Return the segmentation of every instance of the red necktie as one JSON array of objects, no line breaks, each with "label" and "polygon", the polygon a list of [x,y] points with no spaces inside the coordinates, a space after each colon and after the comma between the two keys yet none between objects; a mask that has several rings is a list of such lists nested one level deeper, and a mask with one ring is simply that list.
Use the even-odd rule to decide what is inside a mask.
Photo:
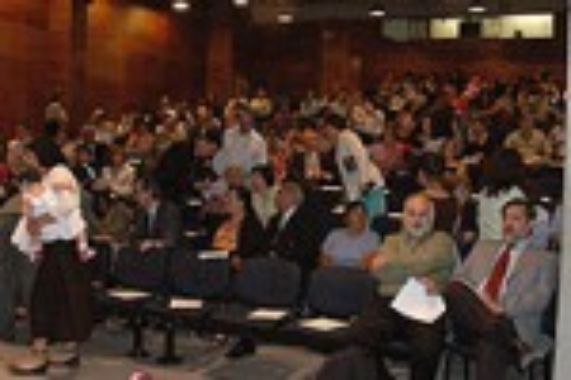
[{"label": "red necktie", "polygon": [[486,283],[484,287],[484,290],[491,300],[497,302],[500,289],[507,271],[510,260],[510,253],[512,246],[508,244],[500,254]]}]

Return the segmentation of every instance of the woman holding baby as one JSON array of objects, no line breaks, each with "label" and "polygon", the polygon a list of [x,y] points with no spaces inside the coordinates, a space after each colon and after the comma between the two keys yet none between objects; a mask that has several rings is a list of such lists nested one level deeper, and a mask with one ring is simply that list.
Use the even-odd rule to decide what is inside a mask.
[{"label": "woman holding baby", "polygon": [[30,353],[11,364],[11,369],[14,374],[28,375],[45,373],[50,365],[74,366],[79,364],[79,344],[89,337],[92,325],[90,285],[84,263],[90,256],[86,238],[86,225],[80,210],[80,188],[72,173],[62,162],[62,155],[58,154],[57,147],[39,139],[28,147],[25,156],[29,171],[36,174],[29,175],[22,187],[22,217],[12,237],[12,242],[33,261],[37,261],[37,270],[31,295],[29,315],[31,334],[33,340]]}]

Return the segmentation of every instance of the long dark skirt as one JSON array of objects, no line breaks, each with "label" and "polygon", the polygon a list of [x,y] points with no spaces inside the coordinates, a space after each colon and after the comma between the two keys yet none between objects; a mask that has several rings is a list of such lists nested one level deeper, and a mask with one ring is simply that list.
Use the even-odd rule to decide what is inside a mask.
[{"label": "long dark skirt", "polygon": [[32,338],[46,338],[50,343],[63,342],[82,342],[88,339],[92,329],[91,297],[88,273],[86,267],[79,259],[76,247],[76,241],[57,241],[44,244],[41,258],[32,290],[30,316]]}]

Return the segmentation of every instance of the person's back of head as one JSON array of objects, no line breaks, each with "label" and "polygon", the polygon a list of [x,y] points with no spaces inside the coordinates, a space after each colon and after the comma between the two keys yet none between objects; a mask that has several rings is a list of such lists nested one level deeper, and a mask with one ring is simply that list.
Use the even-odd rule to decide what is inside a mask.
[{"label": "person's back of head", "polygon": [[59,121],[55,120],[50,120],[46,121],[43,128],[43,132],[45,136],[51,139],[55,140],[58,136],[61,131],[61,125]]},{"label": "person's back of head", "polygon": [[495,196],[514,187],[521,186],[523,170],[523,164],[520,156],[517,151],[510,149],[502,149],[497,152],[488,160],[484,163],[483,178],[483,189],[487,196]]}]

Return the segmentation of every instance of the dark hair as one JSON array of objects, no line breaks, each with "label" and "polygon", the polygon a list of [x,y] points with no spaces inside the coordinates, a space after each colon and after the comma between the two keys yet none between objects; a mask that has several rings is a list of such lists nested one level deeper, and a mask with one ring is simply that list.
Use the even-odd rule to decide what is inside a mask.
[{"label": "dark hair", "polygon": [[220,133],[218,131],[214,130],[206,130],[204,133],[200,134],[197,138],[197,140],[201,140],[214,144],[219,148],[222,144],[222,137]]},{"label": "dark hair", "polygon": [[263,178],[267,185],[271,187],[275,184],[275,174],[272,167],[269,165],[258,165],[254,167],[253,167],[251,171],[251,174],[257,173]]},{"label": "dark hair", "polygon": [[45,122],[44,127],[44,134],[51,138],[55,138],[58,134],[61,128],[61,127],[60,123],[56,120],[49,120]]},{"label": "dark hair", "polygon": [[42,177],[40,173],[36,170],[31,169],[25,171],[18,176],[18,179],[20,183],[25,184],[37,183],[42,181]]},{"label": "dark hair", "polygon": [[537,213],[534,204],[530,201],[526,199],[522,198],[514,198],[506,203],[502,208],[502,215],[504,218],[508,209],[512,207],[519,207],[524,208],[527,217],[529,221],[533,221],[536,217]]},{"label": "dark hair", "polygon": [[363,210],[366,215],[366,207],[364,203],[360,201],[353,201],[346,204],[344,214],[343,214],[345,218],[353,211],[359,208]]},{"label": "dark hair", "polygon": [[423,172],[427,177],[434,178],[440,178],[444,174],[445,170],[445,163],[444,159],[441,155],[434,153],[427,153],[422,155],[421,159],[419,163],[419,171]]},{"label": "dark hair", "polygon": [[143,177],[138,180],[137,182],[137,186],[143,191],[151,193],[152,197],[158,199],[162,197],[162,190],[158,182],[154,178],[147,176],[148,177]]},{"label": "dark hair", "polygon": [[488,160],[484,162],[483,171],[483,176],[482,181],[484,190],[488,195],[495,196],[501,192],[506,191],[515,186],[521,186],[523,169],[522,161],[518,152],[512,149],[502,149],[497,152]]},{"label": "dark hair", "polygon": [[329,125],[338,130],[343,130],[347,128],[347,122],[345,118],[336,113],[329,111],[324,115],[323,119],[324,125]]},{"label": "dark hair", "polygon": [[45,168],[50,169],[59,164],[62,164],[66,162],[65,158],[59,147],[52,141],[40,137],[27,145],[27,149],[33,153],[36,157],[40,165]]}]

